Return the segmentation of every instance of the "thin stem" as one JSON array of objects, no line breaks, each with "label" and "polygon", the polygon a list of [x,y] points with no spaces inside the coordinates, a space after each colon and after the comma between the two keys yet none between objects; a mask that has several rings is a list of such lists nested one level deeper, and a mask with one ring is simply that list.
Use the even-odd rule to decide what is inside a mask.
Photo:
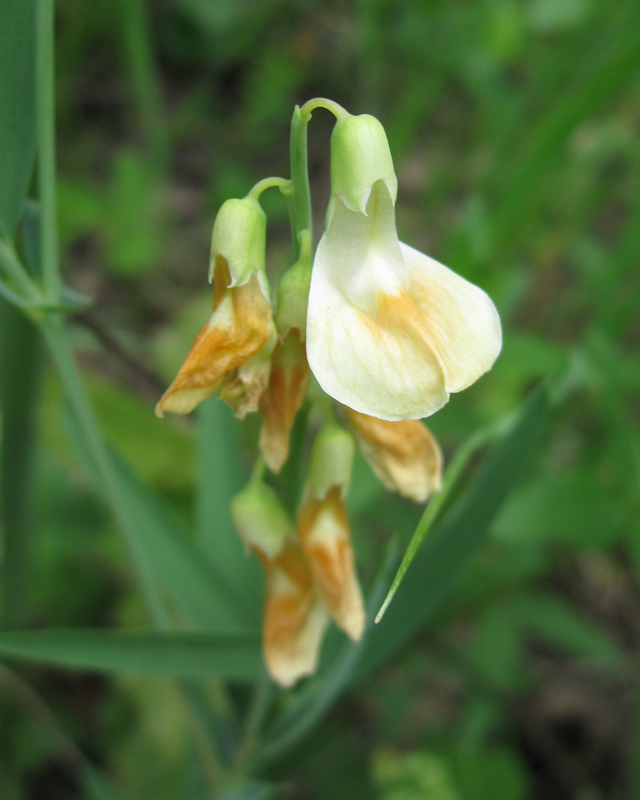
[{"label": "thin stem", "polygon": [[310,119],[312,111],[318,108],[322,108],[328,110],[335,116],[338,121],[342,121],[351,115],[341,106],[335,102],[326,98],[317,97],[307,101],[300,109],[302,116]]},{"label": "thin stem", "polygon": [[4,242],[0,241],[0,268],[14,285],[19,290],[24,294],[27,299],[38,302],[42,299],[39,290],[29,276],[26,270],[16,255],[12,247]]},{"label": "thin stem", "polygon": [[263,479],[266,469],[266,463],[262,455],[259,454],[255,461],[254,466],[252,470],[249,483],[254,484],[261,483]]},{"label": "thin stem", "polygon": [[301,248],[301,242],[300,238],[302,231],[308,230],[313,240],[312,208],[308,172],[307,139],[307,125],[310,118],[310,114],[303,115],[300,108],[296,106],[292,117],[290,145],[291,177],[289,197],[289,206],[292,234],[296,251],[296,259],[300,256]]},{"label": "thin stem", "polygon": [[95,416],[81,380],[66,333],[64,322],[59,316],[48,315],[40,321],[44,337],[58,372],[71,408],[80,429],[86,449],[100,486],[119,526],[124,533],[140,578],[142,588],[149,612],[156,626],[160,628],[167,628],[169,621],[163,603],[150,570],[138,546],[134,520],[130,519],[119,500],[118,478],[109,455],[106,444],[99,431]]},{"label": "thin stem", "polygon": [[57,301],[60,294],[60,280],[57,247],[55,137],[54,35],[54,0],[37,0],[36,9],[36,96],[38,127],[38,184],[41,214],[42,269],[45,296],[52,301]]},{"label": "thin stem", "polygon": [[121,4],[124,21],[124,38],[131,71],[131,75],[142,127],[156,165],[160,169],[164,169],[169,153],[169,139],[163,111],[162,90],[154,57],[148,14],[145,0],[121,0]]},{"label": "thin stem", "polygon": [[283,193],[289,193],[291,186],[291,181],[287,179],[279,177],[269,177],[259,181],[250,191],[246,197],[258,200],[261,194],[266,190],[270,188],[280,188]]},{"label": "thin stem", "polygon": [[271,693],[271,684],[267,673],[263,672],[256,684],[246,720],[244,734],[239,746],[232,774],[238,776],[242,774],[246,767],[258,737],[263,721],[268,710]]}]

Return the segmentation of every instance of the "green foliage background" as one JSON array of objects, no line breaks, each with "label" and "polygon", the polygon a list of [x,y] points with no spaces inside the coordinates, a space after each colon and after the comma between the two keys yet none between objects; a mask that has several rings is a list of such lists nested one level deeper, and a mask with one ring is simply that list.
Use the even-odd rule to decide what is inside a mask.
[{"label": "green foliage background", "polygon": [[[216,727],[220,752],[232,747],[261,668],[255,634],[260,618],[261,578],[233,535],[227,501],[242,486],[258,434],[255,419],[239,429],[219,401],[209,401],[195,420],[155,420],[152,407],[209,311],[208,248],[213,217],[224,198],[242,195],[265,174],[288,174],[288,127],[293,106],[317,95],[331,97],[352,112],[376,114],[388,131],[399,179],[398,226],[402,238],[485,288],[499,307],[505,330],[504,350],[491,373],[428,421],[449,461],[468,437],[521,409],[513,427],[486,455],[474,457],[459,491],[426,541],[384,620],[356,653],[336,634],[325,645],[322,677],[290,698],[273,692],[253,776],[226,799],[284,796],[313,800],[524,800],[528,798],[614,799],[640,796],[640,708],[637,701],[640,640],[640,355],[640,4],[621,0],[361,0],[354,2],[271,0],[58,0],[56,7],[56,92],[60,258],[66,283],[94,302],[72,316],[70,331],[109,451],[114,476],[106,496],[55,374],[32,325],[13,306],[2,300],[0,351],[2,429],[2,619],[0,679],[0,798],[20,800],[208,797],[206,726]],[[34,158],[32,75],[15,67],[34,27],[19,2],[8,0],[0,39],[0,232],[8,241],[18,231],[27,259],[35,206],[19,212]],[[388,543],[404,550],[422,510],[388,496],[359,461],[349,501],[361,573],[373,603],[380,603],[397,563]],[[328,196],[329,116],[317,111],[310,129],[311,178],[318,234]],[[274,281],[292,263],[285,204],[276,194],[264,197],[270,223],[269,272]],[[153,632],[137,579],[141,576],[157,612]],[[228,694],[208,674],[232,679]],[[549,388],[550,412],[541,390],[531,392],[543,380]],[[207,708],[207,718],[193,725],[194,708]],[[120,517],[108,513],[109,496],[117,498]],[[23,630],[48,629],[34,640]],[[132,645],[129,630],[146,630]]]}]

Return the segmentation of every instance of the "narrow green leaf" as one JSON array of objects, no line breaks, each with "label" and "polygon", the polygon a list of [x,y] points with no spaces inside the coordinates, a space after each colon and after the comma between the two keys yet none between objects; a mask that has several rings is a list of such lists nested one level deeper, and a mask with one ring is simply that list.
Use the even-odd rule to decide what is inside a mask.
[{"label": "narrow green leaf", "polygon": [[261,570],[255,558],[248,558],[233,524],[230,511],[230,501],[244,486],[246,478],[241,461],[236,422],[231,410],[221,401],[216,398],[211,398],[200,405],[198,412],[198,477],[197,512],[200,541],[203,548],[216,563],[220,572],[230,585],[241,587],[247,604],[255,610],[260,608],[264,581]]},{"label": "narrow green leaf", "polygon": [[191,621],[207,629],[213,628],[247,626],[259,627],[259,611],[250,609],[243,594],[245,587],[241,584],[231,584],[219,570],[217,565],[194,543],[188,533],[179,523],[169,507],[160,497],[142,483],[125,464],[113,454],[120,480],[120,495],[122,502],[126,503],[130,514],[139,522],[137,533],[141,547],[161,584],[173,599],[176,604]]},{"label": "narrow green leaf", "polygon": [[145,631],[107,631],[87,629],[51,629],[47,630],[0,633],[0,654],[6,657],[39,661],[66,667],[110,672],[164,675],[184,677],[198,677],[215,676],[220,678],[238,680],[254,680],[263,668],[259,633],[251,632],[190,633]]},{"label": "narrow green leaf", "polygon": [[368,670],[382,662],[414,633],[452,591],[472,557],[485,540],[490,525],[502,504],[515,485],[520,471],[532,451],[548,405],[547,389],[537,389],[510,430],[496,446],[460,501],[435,529],[424,547],[418,552],[409,571],[384,619],[369,635],[362,665]]},{"label": "narrow green leaf", "polygon": [[0,455],[0,516],[2,535],[2,567],[1,578],[3,622],[5,628],[19,627],[24,623],[26,587],[29,583],[29,550],[31,538],[29,520],[29,494],[33,465],[34,443],[34,422],[38,377],[40,365],[39,337],[36,328],[20,311],[8,304],[0,301],[0,406],[1,410]]},{"label": "narrow green leaf", "polygon": [[35,0],[3,0],[0,4],[0,235],[12,240],[22,212],[34,160],[36,136],[35,97]]},{"label": "narrow green leaf", "polygon": [[[206,629],[215,629],[259,626],[259,617],[246,606],[242,593],[243,586],[230,586],[217,567],[195,543],[164,501],[138,478],[133,471],[111,450],[109,456],[112,462],[116,481],[117,501],[121,507],[123,520],[127,520],[125,534],[130,547],[136,555],[139,569],[151,572],[151,580],[155,579],[166,591],[188,620]],[[68,419],[70,430],[79,455],[95,479],[92,463],[83,444],[83,438],[73,415],[69,414]]]}]

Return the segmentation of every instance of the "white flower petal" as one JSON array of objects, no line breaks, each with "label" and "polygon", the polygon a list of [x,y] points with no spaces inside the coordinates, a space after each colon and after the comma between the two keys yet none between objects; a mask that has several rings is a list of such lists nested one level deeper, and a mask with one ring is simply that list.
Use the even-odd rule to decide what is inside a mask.
[{"label": "white flower petal", "polygon": [[440,263],[401,242],[401,250],[411,281],[409,292],[417,307],[433,349],[442,367],[447,392],[458,392],[468,387],[491,368],[501,350],[502,336],[499,316],[490,298],[479,288]]},{"label": "white flower petal", "polygon": [[307,326],[307,354],[310,367],[323,390],[333,398],[359,412],[389,420],[426,417],[441,408],[448,400],[442,369],[430,347],[415,305],[401,285],[396,295],[380,293],[377,314],[373,317],[356,307],[343,291],[335,275],[341,269],[347,272],[353,267],[348,258],[337,263],[339,251],[328,247],[326,233],[319,244],[314,263],[310,291]]}]

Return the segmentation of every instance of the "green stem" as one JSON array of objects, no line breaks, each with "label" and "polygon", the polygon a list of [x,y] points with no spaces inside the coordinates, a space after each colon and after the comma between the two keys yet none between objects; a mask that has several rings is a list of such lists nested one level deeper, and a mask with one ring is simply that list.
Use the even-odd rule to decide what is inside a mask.
[{"label": "green stem", "polygon": [[161,171],[165,167],[169,153],[169,138],[163,109],[162,90],[154,57],[148,16],[145,0],[121,0],[124,25],[124,39],[131,72],[132,82],[142,127],[156,165]]},{"label": "green stem", "polygon": [[318,108],[323,108],[334,114],[339,122],[349,116],[346,110],[335,102],[325,98],[313,98],[305,103],[302,107],[296,106],[292,117],[290,145],[291,177],[291,186],[288,192],[292,233],[296,249],[296,260],[300,255],[300,238],[303,231],[308,230],[311,235],[311,244],[313,240],[313,223],[308,171],[307,125],[311,118],[312,111]]},{"label": "green stem", "polygon": [[36,9],[36,97],[38,128],[38,185],[41,213],[42,269],[45,296],[52,301],[57,301],[60,294],[60,277],[59,273],[56,210],[55,120],[54,47],[54,0],[37,0]]},{"label": "green stem", "polygon": [[300,256],[302,231],[308,230],[313,238],[312,208],[308,172],[307,139],[307,125],[310,118],[310,114],[303,115],[301,110],[297,105],[292,116],[290,146],[291,176],[290,189],[288,197],[289,201],[292,235],[296,252],[296,259]]},{"label": "green stem", "polygon": [[269,177],[258,181],[250,191],[246,197],[258,200],[261,194],[266,190],[270,188],[280,188],[285,194],[289,192],[291,188],[291,181],[280,177]]},{"label": "green stem", "polygon": [[245,771],[256,742],[268,708],[271,695],[271,683],[267,673],[263,672],[256,684],[247,716],[243,737],[240,743],[232,772],[232,776],[241,776]]},{"label": "green stem", "polygon": [[29,554],[32,535],[29,497],[34,458],[34,426],[39,368],[39,336],[34,325],[21,311],[8,303],[1,302],[0,307],[0,406],[2,410],[2,433],[0,437],[0,502],[3,539],[2,578],[0,585],[2,593],[3,622],[6,629],[16,629],[25,625],[27,588],[30,582],[29,567]]},{"label": "green stem", "polygon": [[40,292],[29,276],[25,268],[19,260],[11,246],[0,240],[0,269],[9,279],[20,292],[28,299],[36,302],[42,300]]},{"label": "green stem", "polygon": [[66,333],[63,318],[48,314],[41,321],[42,332],[64,388],[69,404],[78,424],[88,456],[92,463],[96,478],[116,521],[123,532],[137,570],[149,612],[156,626],[165,629],[170,621],[148,565],[138,547],[135,520],[130,519],[119,500],[118,478],[109,455],[106,444],[99,431],[97,421],[81,380]]}]

